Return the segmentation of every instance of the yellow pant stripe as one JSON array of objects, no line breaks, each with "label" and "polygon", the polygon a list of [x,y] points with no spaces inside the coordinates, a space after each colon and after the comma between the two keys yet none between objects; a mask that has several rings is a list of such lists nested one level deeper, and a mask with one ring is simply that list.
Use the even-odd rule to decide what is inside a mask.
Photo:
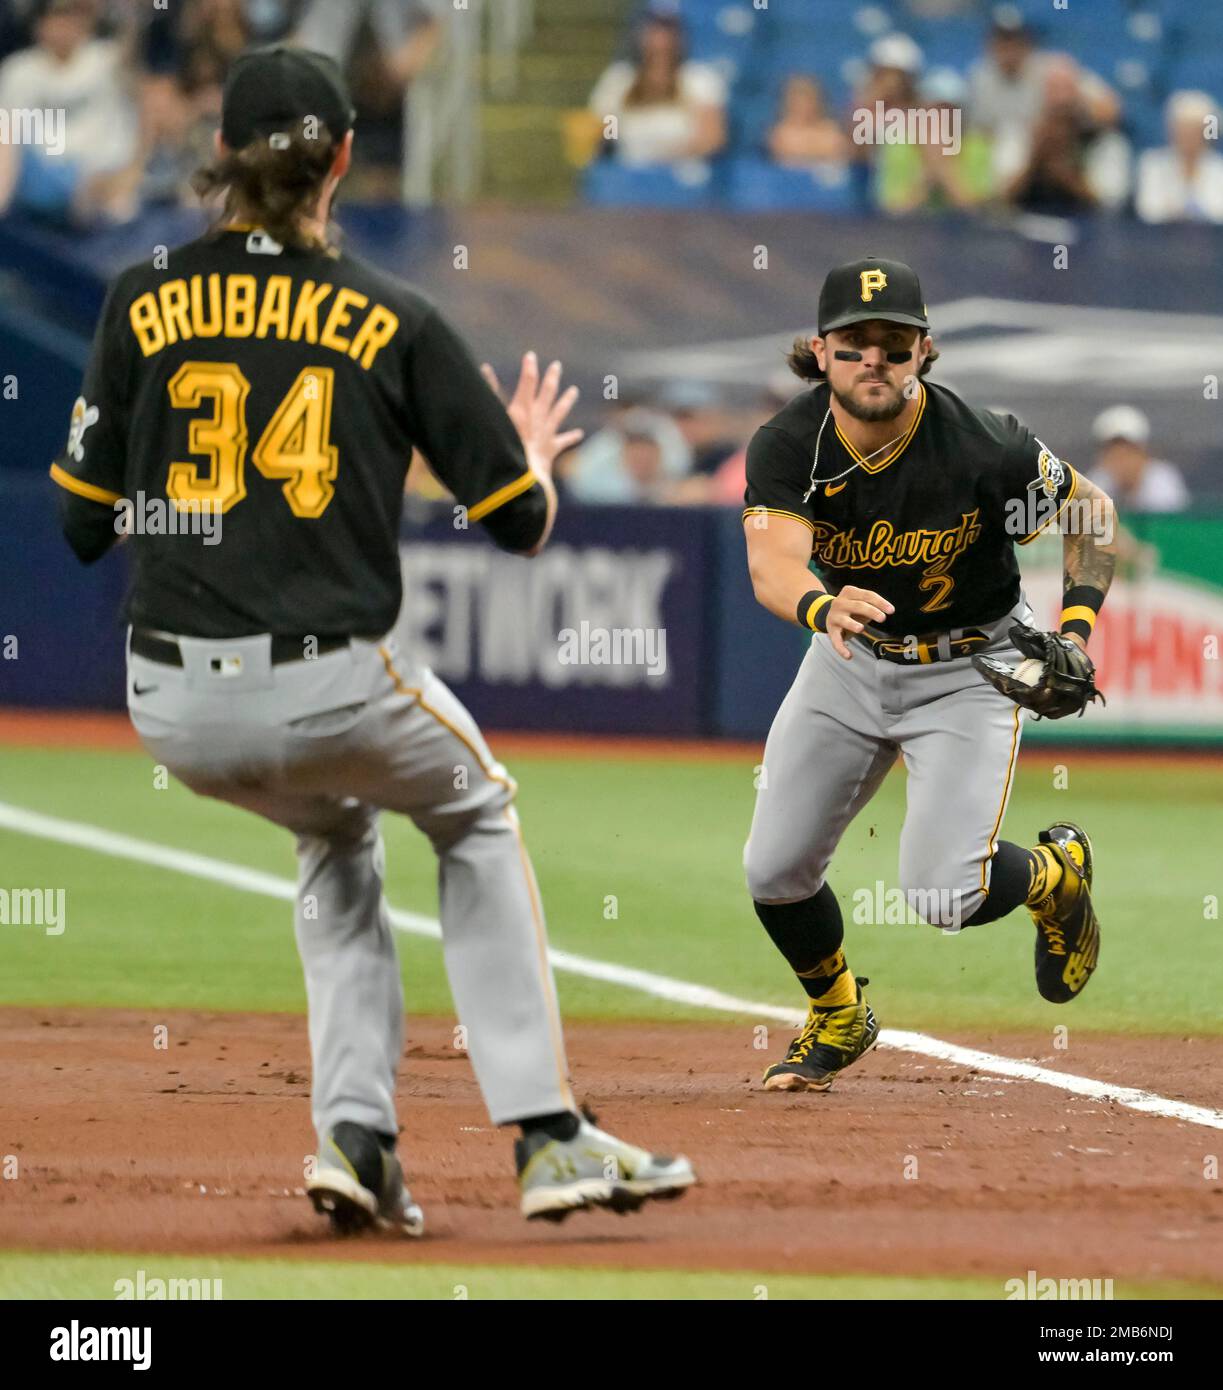
[{"label": "yellow pant stripe", "polygon": [[476,745],[459,729],[425,700],[420,689],[406,685],[393,665],[389,651],[384,646],[378,648],[388,674],[397,693],[415,700],[421,709],[441,724],[459,741],[464,745],[476,760],[481,769],[488,778],[513,790],[513,783],[509,778],[496,772],[495,768],[485,759]]},{"label": "yellow pant stripe", "polygon": [[1002,794],[995,819],[987,843],[986,852],[981,865],[980,887],[988,897],[987,869],[996,849],[996,838],[1007,804],[1014,773],[1019,742],[1021,710],[1017,704],[1014,710],[1014,724],[1007,770]]},{"label": "yellow pant stripe", "polygon": [[[576,1104],[569,1085],[564,1058],[563,1038],[557,1000],[548,961],[546,936],[538,888],[514,810],[508,805],[503,811],[513,830],[528,891],[550,1033],[561,1092],[567,1106],[576,1110]],[[472,753],[487,777],[514,791],[513,782],[493,769],[468,737],[443,715],[426,702],[420,690],[405,684],[394,666],[388,649],[383,645],[379,651],[396,692],[415,700],[419,707],[441,724]]]}]

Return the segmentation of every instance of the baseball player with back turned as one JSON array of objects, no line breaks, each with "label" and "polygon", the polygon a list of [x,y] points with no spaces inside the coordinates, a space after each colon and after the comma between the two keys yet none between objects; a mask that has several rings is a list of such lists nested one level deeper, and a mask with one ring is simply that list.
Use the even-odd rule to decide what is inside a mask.
[{"label": "baseball player with back turned", "polygon": [[457,698],[389,637],[402,600],[398,536],[406,471],[415,445],[475,521],[507,550],[534,556],[548,540],[556,508],[552,461],[581,434],[561,431],[577,391],[559,394],[560,364],[542,373],[529,353],[508,411],[441,313],[419,293],[331,245],[330,206],[351,161],[353,107],[335,64],[324,56],[282,47],[243,55],[229,73],[215,163],[199,177],[200,191],[224,194],[224,216],[213,232],[169,255],[167,269],[138,265],[117,278],[104,308],[66,452],[54,466],[68,540],[82,561],[97,559],[114,541],[116,508],[139,496],[215,513],[221,541],[135,530],[128,653],[130,716],[148,752],[192,790],[258,813],[296,835],[299,869],[296,934],[307,986],[318,1160],[307,1193],[339,1232],[377,1226],[419,1235],[424,1219],[406,1189],[396,1149],[395,1075],[404,1040],[401,978],[384,895],[380,809],[409,815],[438,854],[443,953],[474,1070],[493,1123],[521,1125],[515,1151],[523,1215],[556,1219],[585,1206],[631,1211],[648,1199],[677,1195],[695,1180],[687,1159],[655,1156],[597,1129],[571,1096],[539,895],[512,803],[516,787]]},{"label": "baseball player with back turned", "polygon": [[[1097,695],[1086,645],[1115,568],[1111,501],[1011,416],[973,408],[926,377],[936,357],[918,277],[903,263],[870,257],[831,270],[821,290],[817,336],[796,341],[789,361],[798,376],[819,384],[796,398],[756,433],[749,448],[744,520],[751,579],[760,604],[816,634],[770,730],[744,864],[757,916],[809,996],[809,1018],[783,1059],[764,1072],[768,1090],[822,1090],[878,1040],[877,1020],[846,960],[841,908],[825,875],[840,838],[900,755],[907,771],[907,809],[899,845],[899,877],[910,906],[929,923],[951,930],[993,922],[1025,904],[1036,922],[1036,988],[1049,1002],[1067,1002],[1082,990],[1097,965],[1100,931],[1091,896],[1093,849],[1085,831],[1068,821],[1053,824],[1030,849],[998,838],[1014,775],[1024,710],[1054,718],[1081,712]],[[1037,632],[1021,588],[1014,548],[1053,524],[1064,532],[1064,596],[1060,633]]]}]

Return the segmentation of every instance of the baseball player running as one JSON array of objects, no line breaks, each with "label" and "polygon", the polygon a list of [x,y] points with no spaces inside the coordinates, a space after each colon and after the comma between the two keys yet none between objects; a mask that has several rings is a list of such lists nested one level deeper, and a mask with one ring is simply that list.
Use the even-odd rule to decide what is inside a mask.
[{"label": "baseball player running", "polygon": [[398,532],[407,467],[415,445],[456,497],[460,522],[481,522],[502,548],[532,556],[546,544],[556,509],[552,460],[581,436],[563,428],[577,391],[559,392],[560,364],[541,374],[529,353],[508,411],[439,311],[422,295],[330,245],[328,215],[352,153],[352,105],[333,61],[305,51],[278,47],[239,58],[228,77],[216,160],[200,188],[225,194],[225,215],[215,232],[170,254],[167,269],[138,265],[118,277],[104,309],[66,451],[54,466],[69,544],[88,563],[114,543],[116,512],[139,516],[151,498],[221,527],[212,538],[135,525],[128,653],[130,717],[147,750],[193,791],[247,808],[295,834],[300,870],[294,927],[306,977],[318,1156],[308,1195],[339,1232],[377,1226],[420,1235],[424,1218],[406,1189],[396,1149],[395,1077],[403,1042],[401,978],[384,896],[380,809],[409,815],[438,853],[444,960],[476,1075],[493,1123],[521,1125],[515,1151],[523,1215],[558,1220],[577,1208],[637,1209],[647,1198],[673,1197],[695,1181],[687,1159],[655,1156],[601,1131],[574,1106],[538,893],[512,802],[516,787],[457,698],[389,637],[401,602]]},{"label": "baseball player running", "polygon": [[[871,257],[834,268],[821,287],[817,336],[796,341],[789,363],[798,376],[820,384],[796,398],[755,434],[748,452],[744,523],[754,593],[765,609],[816,634],[769,732],[744,864],[757,916],[809,996],[809,1018],[784,1057],[763,1075],[768,1090],[822,1090],[878,1040],[878,1023],[845,959],[841,909],[826,876],[837,843],[900,754],[907,770],[907,811],[899,846],[899,877],[911,907],[928,922],[951,930],[993,922],[1025,904],[1036,922],[1036,986],[1046,1000],[1062,1003],[1079,995],[1097,965],[1100,927],[1091,901],[1092,845],[1085,831],[1067,820],[1046,828],[1031,849],[998,838],[1012,783],[1025,709],[1054,718],[1081,711],[1097,695],[1086,645],[1115,568],[1111,501],[1012,417],[974,408],[926,378],[936,357],[918,277],[903,263]],[[1065,592],[1060,634],[1033,630],[1013,549],[1054,523],[1064,532]]]}]

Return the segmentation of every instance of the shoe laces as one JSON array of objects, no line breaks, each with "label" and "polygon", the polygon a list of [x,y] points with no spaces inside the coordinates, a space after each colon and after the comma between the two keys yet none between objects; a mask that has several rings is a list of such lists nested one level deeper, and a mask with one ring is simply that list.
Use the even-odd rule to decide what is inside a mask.
[{"label": "shoe laces", "polygon": [[1048,950],[1053,954],[1065,955],[1066,951],[1064,925],[1052,915],[1053,896],[1051,895],[1039,904],[1035,915],[1038,928],[1044,938]]},{"label": "shoe laces", "polygon": [[[838,1006],[822,1007],[812,1004],[808,1018],[802,1030],[791,1044],[784,1060],[788,1063],[805,1061],[816,1046],[830,1046],[846,1051],[850,1044],[845,1035],[856,1019],[861,1000],[859,996],[853,1003]],[[860,987],[869,984],[868,977],[855,977],[855,983]]]}]

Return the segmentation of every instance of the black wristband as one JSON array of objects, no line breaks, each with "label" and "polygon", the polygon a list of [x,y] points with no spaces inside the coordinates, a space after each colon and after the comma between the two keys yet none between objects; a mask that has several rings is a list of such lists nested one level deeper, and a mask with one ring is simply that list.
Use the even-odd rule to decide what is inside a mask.
[{"label": "black wristband", "polygon": [[834,596],[822,590],[812,590],[803,596],[797,607],[797,620],[800,625],[813,631],[822,633],[827,631],[827,615]]},{"label": "black wristband", "polygon": [[1091,585],[1077,585],[1066,590],[1063,599],[1060,632],[1064,635],[1077,635],[1085,641],[1091,637],[1095,621],[1105,597],[1103,591]]}]

